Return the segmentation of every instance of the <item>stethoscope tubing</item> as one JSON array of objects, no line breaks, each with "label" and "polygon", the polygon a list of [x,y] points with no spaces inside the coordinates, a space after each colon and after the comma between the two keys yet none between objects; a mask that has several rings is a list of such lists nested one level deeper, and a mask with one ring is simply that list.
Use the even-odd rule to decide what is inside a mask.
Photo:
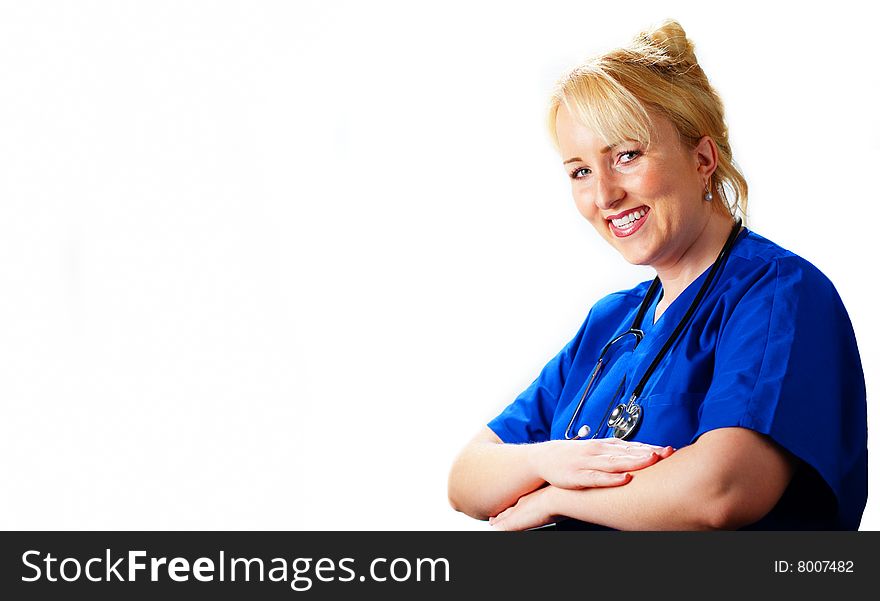
[{"label": "stethoscope tubing", "polygon": [[[639,398],[645,386],[653,373],[665,355],[670,349],[686,326],[707,293],[718,272],[726,261],[729,252],[739,234],[741,227],[741,219],[736,218],[734,227],[718,257],[712,266],[707,276],[686,312],[653,360],[639,382],[634,389],[630,401],[631,405]],[[659,283],[659,277],[654,280]]]},{"label": "stethoscope tubing", "polygon": [[[738,237],[742,227],[742,220],[738,217],[723,247],[693,300],[684,315],[651,362],[636,386],[627,404],[618,406],[618,410],[623,409],[634,419],[633,426],[623,432],[620,438],[627,438],[633,435],[640,422],[642,411],[638,400],[647,383],[665,356],[685,328],[708,291],[718,272],[726,261],[730,250]],[[648,308],[661,285],[658,275],[650,285],[629,329],[611,340],[603,347],[598,360],[564,433],[565,439],[572,440],[584,438],[589,434],[589,430],[582,436],[580,430],[576,436],[571,436],[571,430],[581,412],[587,396],[595,380],[603,366],[604,355],[613,344],[624,337],[631,334],[636,336],[638,344],[644,336],[641,325]],[[614,402],[615,394],[603,419],[602,424],[607,420]],[[602,426],[591,437],[596,438]],[[618,428],[614,427],[614,435],[618,436]]]}]

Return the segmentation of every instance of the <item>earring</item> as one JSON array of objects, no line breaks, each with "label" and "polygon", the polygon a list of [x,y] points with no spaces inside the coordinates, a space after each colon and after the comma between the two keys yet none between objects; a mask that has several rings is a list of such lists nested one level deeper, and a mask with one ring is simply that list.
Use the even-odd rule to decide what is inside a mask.
[{"label": "earring", "polygon": [[706,191],[704,195],[704,200],[708,202],[712,201],[713,199],[713,195],[711,191],[710,190],[710,184],[711,183],[707,182],[706,187]]}]

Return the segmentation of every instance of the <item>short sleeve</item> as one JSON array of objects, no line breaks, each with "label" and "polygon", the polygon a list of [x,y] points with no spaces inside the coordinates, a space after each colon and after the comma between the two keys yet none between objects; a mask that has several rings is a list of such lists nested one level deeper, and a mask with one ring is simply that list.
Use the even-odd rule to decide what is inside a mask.
[{"label": "short sleeve", "polygon": [[719,334],[716,351],[713,380],[699,412],[699,424],[693,440],[709,430],[724,427],[745,427],[766,435],[813,468],[837,498],[837,521],[843,528],[857,529],[867,499],[867,424],[864,377],[852,325],[840,298],[830,281],[812,265],[796,256],[787,256],[769,263],[761,274],[749,282]]},{"label": "short sleeve", "polygon": [[536,379],[509,405],[496,417],[487,424],[504,443],[517,443],[540,442],[549,440],[554,413],[575,355],[583,337],[589,318],[589,314],[576,334],[544,367]]}]

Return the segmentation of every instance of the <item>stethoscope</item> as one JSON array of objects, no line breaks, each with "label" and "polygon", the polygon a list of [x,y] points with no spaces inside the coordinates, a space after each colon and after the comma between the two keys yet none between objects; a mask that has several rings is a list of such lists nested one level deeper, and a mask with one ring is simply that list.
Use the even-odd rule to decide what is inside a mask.
[{"label": "stethoscope", "polygon": [[[614,437],[626,440],[634,435],[643,419],[644,409],[638,401],[642,391],[664,356],[680,334],[706,294],[711,283],[724,262],[739,233],[742,222],[738,216],[730,234],[699,290],[684,315],[655,357],[634,389],[628,403],[621,403],[612,409],[613,401],[603,419]],[[654,278],[639,307],[636,315],[629,329],[611,340],[603,347],[579,402],[565,431],[564,435],[567,440],[585,439],[590,433],[590,427],[585,424],[580,427],[576,435],[572,436],[571,430],[582,410],[585,400],[595,381],[605,364],[605,356],[612,347],[631,336],[635,339],[633,349],[645,337],[640,325],[660,286],[659,276]],[[592,437],[594,438],[600,433],[598,428]],[[624,384],[625,379],[618,387],[618,392]]]}]

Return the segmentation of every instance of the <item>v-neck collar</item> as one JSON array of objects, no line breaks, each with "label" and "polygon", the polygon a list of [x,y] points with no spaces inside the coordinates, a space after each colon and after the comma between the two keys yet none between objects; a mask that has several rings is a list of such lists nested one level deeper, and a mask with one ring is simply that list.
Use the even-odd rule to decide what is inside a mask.
[{"label": "v-neck collar", "polygon": [[[656,312],[656,308],[664,293],[662,285],[652,301],[643,320],[643,330],[645,334],[645,339],[636,350],[637,355],[652,354],[659,349],[683,317],[712,268],[710,265],[695,279],[674,299],[657,320],[653,321]],[[742,227],[731,249],[731,253],[739,241],[747,236],[749,229]],[[720,273],[715,277],[721,277]]]},{"label": "v-neck collar", "polygon": [[[687,285],[685,289],[675,298],[659,317],[652,324],[652,330],[673,320],[677,324],[693,300],[696,294],[712,267],[711,264],[695,279]],[[656,308],[666,291],[661,287],[648,312],[649,317],[653,320],[656,313]],[[675,318],[666,318],[671,314],[677,315]]]},{"label": "v-neck collar", "polygon": [[[713,262],[676,297],[659,317],[655,321],[656,308],[663,296],[665,291],[661,284],[660,288],[647,312],[646,317],[651,320],[651,329],[655,329],[666,316],[675,310],[677,316],[674,320],[677,324],[692,301],[703,281],[711,270],[715,262]],[[743,226],[738,233],[731,248],[731,252],[741,237],[743,238],[747,236],[748,232],[747,228]],[[665,320],[665,322],[670,322],[671,318]]]}]

